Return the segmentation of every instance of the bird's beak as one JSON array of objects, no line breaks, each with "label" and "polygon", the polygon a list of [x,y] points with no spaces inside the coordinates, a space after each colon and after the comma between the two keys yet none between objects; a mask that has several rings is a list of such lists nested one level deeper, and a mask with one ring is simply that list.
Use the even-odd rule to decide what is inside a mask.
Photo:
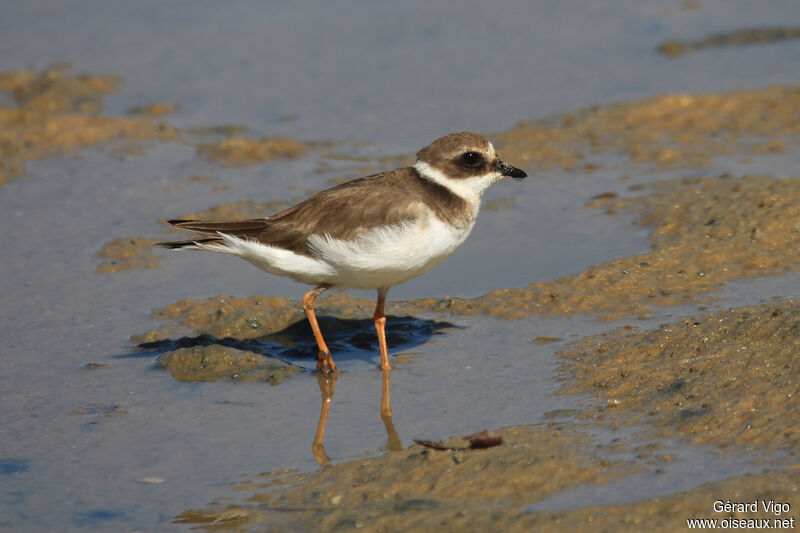
[{"label": "bird's beak", "polygon": [[503,176],[507,176],[517,180],[520,180],[527,177],[527,174],[522,170],[507,164],[502,161],[498,159],[496,166],[497,171],[499,171]]}]

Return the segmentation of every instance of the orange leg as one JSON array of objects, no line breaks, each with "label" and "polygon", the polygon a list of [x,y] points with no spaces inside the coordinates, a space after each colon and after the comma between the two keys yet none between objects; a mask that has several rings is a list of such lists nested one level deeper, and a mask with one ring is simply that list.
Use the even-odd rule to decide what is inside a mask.
[{"label": "orange leg", "polygon": [[326,453],[324,445],[324,438],[328,414],[334,394],[337,377],[336,373],[322,374],[318,374],[318,383],[322,398],[321,409],[317,429],[312,446],[313,455],[321,466],[327,463],[331,460]]},{"label": "orange leg", "polygon": [[317,370],[324,373],[338,372],[329,350],[325,342],[319,327],[313,308],[316,298],[325,291],[329,287],[326,285],[321,285],[304,295],[302,301],[304,310],[313,332],[319,351],[317,363]]},{"label": "orange leg", "polygon": [[387,446],[390,451],[397,451],[402,450],[402,442],[394,427],[392,419],[392,410],[390,400],[390,378],[391,372],[388,370],[382,370],[382,387],[381,408],[380,415],[385,427],[387,435]]},{"label": "orange leg", "polygon": [[385,330],[386,318],[384,315],[384,309],[385,301],[389,289],[389,287],[378,289],[378,294],[374,317],[374,321],[379,341],[381,360],[381,370],[391,370],[391,365],[389,364],[387,346],[385,336]]}]

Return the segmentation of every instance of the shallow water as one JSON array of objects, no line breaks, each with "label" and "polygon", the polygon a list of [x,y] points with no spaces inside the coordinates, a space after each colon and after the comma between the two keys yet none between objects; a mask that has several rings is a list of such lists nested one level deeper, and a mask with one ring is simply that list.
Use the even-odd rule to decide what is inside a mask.
[{"label": "shallow water", "polygon": [[[300,297],[305,287],[263,273],[236,259],[212,254],[164,253],[160,268],[100,276],[94,254],[106,242],[122,236],[164,236],[157,220],[241,199],[289,201],[328,184],[330,176],[313,170],[329,159],[322,153],[232,170],[197,158],[193,146],[161,142],[140,155],[122,155],[96,149],[28,164],[25,175],[0,187],[1,246],[0,307],[0,526],[14,531],[168,529],[175,514],[228,494],[240,477],[281,468],[316,469],[311,450],[321,399],[316,377],[308,372],[275,387],[252,383],[180,383],[153,368],[152,357],[129,357],[132,336],[157,326],[148,312],[183,298],[220,294]],[[489,134],[525,120],[602,103],[672,92],[720,91],[800,81],[798,41],[732,49],[707,49],[672,61],[655,53],[656,45],[669,39],[691,39],[737,27],[775,25],[800,14],[800,5],[788,0],[764,6],[742,1],[704,0],[696,10],[681,9],[680,2],[614,0],[598,4],[530,2],[381,4],[311,2],[284,4],[195,2],[180,8],[155,2],[18,2],[0,7],[0,70],[42,67],[69,60],[77,71],[121,75],[122,90],[106,99],[105,113],[117,115],[136,105],[168,100],[182,106],[168,121],[182,127],[242,124],[256,137],[282,135],[301,140],[341,141],[340,153],[382,156],[412,153],[443,133],[467,128]],[[583,317],[507,321],[485,317],[430,316],[418,320],[447,320],[457,325],[403,350],[418,353],[392,372],[393,423],[403,444],[510,425],[542,422],[547,412],[573,407],[575,398],[557,396],[555,351],[567,342],[614,326]],[[470,240],[451,259],[425,277],[392,289],[390,299],[441,296],[467,297],[583,271],[593,264],[647,250],[647,229],[583,206],[594,195],[669,176],[665,173],[617,179],[631,171],[614,169],[582,174],[556,171],[494,186],[485,201],[511,199],[496,210],[484,210]],[[326,452],[335,462],[377,454],[386,446],[387,434],[379,415],[381,388],[376,352],[347,350],[335,354],[341,368],[326,432]],[[729,284],[723,305],[741,305],[794,291],[793,277]],[[663,486],[644,476],[628,481],[618,500],[577,493],[553,505],[562,508],[624,500],[632,491],[648,496],[664,493]],[[755,158],[751,164],[721,159],[708,171],[796,173],[796,157]],[[749,470],[747,461],[721,464],[699,460],[685,444],[681,457],[702,472],[695,479],[717,479]],[[694,308],[664,309],[636,326],[654,325]],[[559,337],[562,342],[530,344],[536,336]],[[198,174],[219,178],[198,184],[185,178]],[[85,369],[86,363],[103,363],[110,368]]]}]

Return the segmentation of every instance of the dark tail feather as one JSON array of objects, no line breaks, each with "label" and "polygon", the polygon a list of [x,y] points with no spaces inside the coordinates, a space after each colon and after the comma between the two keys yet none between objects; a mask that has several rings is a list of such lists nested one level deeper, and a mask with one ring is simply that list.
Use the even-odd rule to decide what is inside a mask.
[{"label": "dark tail feather", "polygon": [[199,244],[224,244],[222,238],[217,235],[220,232],[236,236],[244,237],[262,231],[268,226],[268,222],[264,219],[253,219],[240,221],[224,222],[213,222],[192,220],[176,219],[166,221],[170,224],[178,228],[208,234],[214,234],[214,237],[204,237],[191,240],[174,241],[155,243],[155,245],[171,249],[191,248]]},{"label": "dark tail feather", "polygon": [[175,219],[167,222],[176,227],[201,233],[213,233],[222,232],[227,234],[238,235],[255,233],[264,230],[269,224],[266,219],[252,219],[239,221],[225,222],[212,222],[204,221]]},{"label": "dark tail feather", "polygon": [[175,241],[154,243],[154,245],[170,249],[178,249],[196,246],[198,244],[219,244],[223,242],[221,238],[217,237],[211,237],[207,238],[201,238],[193,240]]}]

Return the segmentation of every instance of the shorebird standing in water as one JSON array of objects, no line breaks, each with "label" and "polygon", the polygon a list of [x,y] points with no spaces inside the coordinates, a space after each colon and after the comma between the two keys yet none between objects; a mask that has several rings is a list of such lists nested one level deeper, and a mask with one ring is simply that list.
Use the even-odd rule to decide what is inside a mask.
[{"label": "shorebird standing in water", "polygon": [[414,166],[391,170],[347,182],[323,191],[296,205],[267,218],[228,222],[213,222],[190,220],[169,220],[173,226],[207,235],[190,240],[158,243],[166,248],[207,250],[238,255],[263,270],[314,286],[301,300],[319,349],[317,369],[323,373],[336,372],[336,367],[319,327],[314,311],[315,300],[327,289],[378,289],[374,318],[380,349],[382,370],[391,370],[386,347],[384,305],[390,287],[424,274],[452,254],[467,238],[475,223],[484,191],[493,183],[505,177],[523,179],[527,173],[500,160],[492,144],[483,136],[467,131],[441,137],[419,152]]}]

